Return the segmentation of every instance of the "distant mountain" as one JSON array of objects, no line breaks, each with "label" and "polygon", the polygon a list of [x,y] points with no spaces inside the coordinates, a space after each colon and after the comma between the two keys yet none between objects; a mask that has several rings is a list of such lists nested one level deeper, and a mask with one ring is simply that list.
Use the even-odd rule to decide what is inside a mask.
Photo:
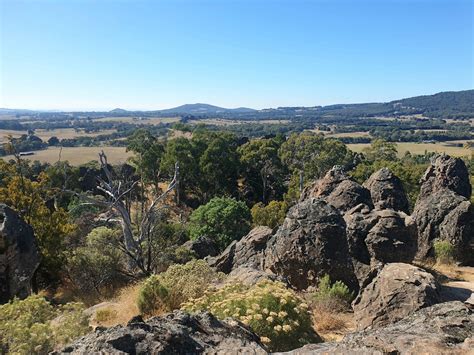
[{"label": "distant mountain", "polygon": [[449,116],[458,117],[467,116],[465,117],[473,116],[474,110],[474,90],[467,90],[463,91],[458,91],[442,92],[432,95],[428,95],[413,97],[390,102],[396,107],[398,106],[402,109],[417,109],[423,112],[424,116],[435,117],[445,117]]},{"label": "distant mountain", "polygon": [[4,108],[0,108],[0,114],[23,114],[21,113],[27,114],[36,112],[36,111],[24,109],[14,109]]},{"label": "distant mountain", "polygon": [[[125,116],[143,116],[147,117],[172,115],[181,116],[190,115],[206,117],[213,117],[238,120],[271,119],[314,119],[319,118],[327,120],[344,118],[345,119],[367,118],[381,116],[394,116],[420,114],[426,117],[447,119],[445,118],[465,119],[474,117],[474,89],[454,92],[443,92],[432,95],[426,95],[396,100],[389,102],[383,102],[348,104],[337,104],[325,106],[301,107],[302,106],[270,108],[259,110],[243,107],[230,109],[203,103],[188,104],[168,109],[149,111],[132,111],[116,108],[108,112],[82,112],[92,116],[110,116],[114,115]],[[23,114],[56,112],[60,111],[38,111],[0,108],[0,114]]]},{"label": "distant mountain", "polygon": [[119,114],[128,113],[129,111],[119,108],[116,108],[110,111],[108,112],[112,113],[116,113]]},{"label": "distant mountain", "polygon": [[158,112],[166,114],[178,114],[201,115],[208,115],[213,114],[228,113],[232,112],[237,113],[248,113],[256,111],[256,110],[248,108],[242,107],[237,108],[233,109],[224,108],[208,104],[200,103],[194,104],[187,104],[173,108],[169,109],[161,110]]}]

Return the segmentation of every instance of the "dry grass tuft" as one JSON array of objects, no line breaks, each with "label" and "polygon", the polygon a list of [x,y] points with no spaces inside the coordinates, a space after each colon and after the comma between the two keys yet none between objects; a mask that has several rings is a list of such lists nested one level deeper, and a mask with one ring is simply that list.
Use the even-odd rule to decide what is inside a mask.
[{"label": "dry grass tuft", "polygon": [[105,325],[105,323],[112,322],[116,319],[118,313],[115,309],[109,308],[106,308],[102,309],[98,309],[96,313],[94,319],[98,324]]},{"label": "dry grass tuft", "polygon": [[116,306],[118,312],[117,316],[114,320],[115,324],[125,324],[133,317],[140,313],[136,304],[138,293],[140,288],[140,284],[138,282],[137,284],[131,285],[124,288],[120,291],[118,296],[115,301],[118,305]]},{"label": "dry grass tuft", "polygon": [[339,341],[347,334],[355,329],[353,322],[353,314],[345,312],[335,312],[335,311],[323,306],[314,305],[312,309],[313,313],[313,322],[316,332],[326,341]]}]

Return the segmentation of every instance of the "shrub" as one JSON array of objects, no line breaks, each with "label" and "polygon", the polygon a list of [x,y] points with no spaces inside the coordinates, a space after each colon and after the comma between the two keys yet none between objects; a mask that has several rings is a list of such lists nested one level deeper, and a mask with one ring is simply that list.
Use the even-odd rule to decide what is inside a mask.
[{"label": "shrub", "polygon": [[139,291],[137,301],[137,305],[140,312],[145,315],[152,315],[167,308],[168,298],[168,291],[161,283],[158,275],[153,275],[146,279],[143,283]]},{"label": "shrub", "polygon": [[15,299],[9,303],[0,306],[0,353],[6,353],[29,354],[46,354],[58,346],[66,344],[75,338],[84,335],[89,331],[88,318],[83,312],[83,305],[76,303],[69,303],[58,307],[54,307],[42,297],[36,295],[31,296],[24,300]]},{"label": "shrub", "polygon": [[217,197],[212,199],[205,205],[198,207],[191,215],[189,229],[191,238],[195,239],[202,235],[207,236],[215,240],[221,250],[225,249],[233,240],[237,240],[249,232],[251,215],[249,210],[245,203],[232,198],[221,197]]},{"label": "shrub", "polygon": [[169,295],[168,305],[170,309],[176,309],[180,307],[182,303],[187,301],[192,298],[196,298],[203,295],[205,290],[211,285],[219,282],[224,279],[224,274],[218,273],[208,265],[206,261],[202,260],[193,260],[183,265],[172,265],[167,271],[160,274],[159,279],[163,286],[167,288]]},{"label": "shrub", "polygon": [[146,315],[156,314],[159,310],[171,310],[179,308],[183,302],[185,302],[192,298],[196,298],[202,296],[209,285],[222,281],[225,274],[215,272],[204,260],[193,260],[183,265],[172,265],[167,271],[157,275],[153,275],[144,282],[140,290],[137,302],[137,306],[142,313]]},{"label": "shrub", "polygon": [[318,290],[314,293],[314,300],[318,305],[320,307],[334,310],[335,311],[339,311],[344,310],[349,308],[354,295],[345,284],[341,281],[337,281],[332,284],[329,275],[324,275],[319,282],[318,286]]},{"label": "shrub", "polygon": [[152,233],[149,239],[144,242],[144,250],[148,250],[150,246],[150,253],[146,258],[146,263],[150,262],[151,269],[155,274],[166,270],[171,265],[177,263],[184,263],[188,261],[192,258],[192,254],[186,251],[180,246],[188,240],[186,227],[179,223],[169,223],[168,220],[172,218],[169,215],[169,211],[160,210],[161,221],[155,225]]},{"label": "shrub", "polygon": [[282,224],[285,218],[288,207],[287,203],[283,201],[271,201],[266,207],[261,203],[256,204],[252,207],[251,212],[253,223],[256,226],[267,226],[273,229],[277,227]]},{"label": "shrub", "polygon": [[87,295],[87,300],[93,303],[97,300],[100,300],[111,296],[117,288],[125,283],[126,279],[120,270],[126,270],[126,261],[123,254],[118,247],[120,235],[113,230],[105,227],[99,227],[94,229],[88,234],[84,245],[73,250],[72,254],[69,258],[66,266],[70,277],[74,285],[81,295]]},{"label": "shrub", "polygon": [[438,263],[445,264],[450,264],[454,262],[455,256],[455,249],[453,245],[448,241],[440,240],[435,240],[433,244],[434,251],[436,260]]},{"label": "shrub", "polygon": [[232,317],[248,325],[261,337],[261,341],[265,343],[271,351],[287,351],[301,346],[308,343],[317,342],[319,339],[312,328],[312,324],[307,305],[292,291],[286,289],[282,283],[264,280],[251,287],[240,284],[229,284],[219,289],[206,291],[204,296],[191,300],[183,305],[182,309],[191,312],[197,312],[206,309],[220,319]]}]

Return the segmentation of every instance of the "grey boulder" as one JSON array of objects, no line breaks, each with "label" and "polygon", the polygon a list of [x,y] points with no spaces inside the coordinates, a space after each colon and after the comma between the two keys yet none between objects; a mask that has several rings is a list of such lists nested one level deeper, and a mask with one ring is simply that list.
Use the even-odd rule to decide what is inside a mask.
[{"label": "grey boulder", "polygon": [[4,204],[0,204],[0,304],[5,303],[15,297],[22,299],[31,294],[32,288],[32,281],[34,274],[38,267],[40,262],[40,255],[35,236],[32,227],[23,221],[16,212]]}]

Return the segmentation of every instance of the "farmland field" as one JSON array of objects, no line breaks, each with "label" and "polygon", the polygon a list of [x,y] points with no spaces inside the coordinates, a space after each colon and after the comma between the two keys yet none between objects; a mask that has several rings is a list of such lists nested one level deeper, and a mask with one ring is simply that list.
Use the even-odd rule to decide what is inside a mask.
[{"label": "farmland field", "polygon": [[[78,137],[92,137],[100,135],[109,134],[116,132],[117,131],[113,129],[109,130],[104,130],[97,132],[86,133],[83,131],[77,131],[72,128],[63,128],[59,129],[54,129],[50,130],[42,129],[37,129],[34,134],[41,139],[46,142],[50,138],[54,136],[58,137],[60,139],[66,139]],[[15,138],[17,138],[24,134],[28,134],[26,131],[6,130],[0,129],[0,144],[5,142],[6,136],[11,135]]]},{"label": "farmland field", "polygon": [[355,138],[362,137],[370,137],[370,133],[369,132],[365,132],[362,131],[358,132],[353,132],[333,133],[327,133],[326,131],[326,135],[327,137],[336,138],[340,138],[351,137]]},{"label": "farmland field", "polygon": [[120,122],[127,123],[144,124],[155,125],[163,123],[172,123],[180,121],[180,117],[147,117],[142,119],[135,117],[107,117],[105,118],[94,119],[94,121],[107,122]]},{"label": "farmland field", "polygon": [[[114,164],[125,162],[132,154],[126,151],[126,147],[63,147],[61,153],[61,161],[69,161],[70,164],[75,165],[80,165],[88,162],[92,160],[98,160],[98,154],[102,149],[106,153],[109,163]],[[23,157],[23,159],[27,159],[32,161],[37,160],[42,162],[53,163],[57,162],[59,158],[60,148],[58,147],[51,147],[45,150],[35,151],[33,155]],[[6,156],[2,159],[7,160],[12,159],[12,156]]]},{"label": "farmland field", "polygon": [[[397,143],[398,155],[401,157],[408,151],[413,154],[424,154],[426,150],[428,152],[432,152],[445,153],[454,156],[468,156],[474,153],[474,149],[469,149],[462,147],[455,146],[455,144],[462,144],[467,141],[451,141],[453,142],[431,143],[411,143],[413,142],[405,143]],[[365,148],[370,146],[370,143],[364,144],[346,144],[350,149],[356,152],[361,152]]]}]

